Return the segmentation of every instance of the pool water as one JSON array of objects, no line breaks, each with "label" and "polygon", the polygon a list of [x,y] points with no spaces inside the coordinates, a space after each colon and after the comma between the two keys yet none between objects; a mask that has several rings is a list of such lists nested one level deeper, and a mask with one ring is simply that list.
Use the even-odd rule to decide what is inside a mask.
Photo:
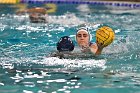
[{"label": "pool water", "polygon": [[[112,8],[103,6],[99,6],[71,4],[70,5],[64,4],[57,4],[57,12],[48,15],[48,23],[44,24],[45,23],[30,23],[27,15],[23,15],[19,16],[14,14],[15,8],[4,5],[1,6],[3,10],[1,10],[0,15],[0,93],[119,93],[139,93],[140,91],[140,55],[140,10],[132,9],[124,9]],[[60,37],[65,35],[70,36],[75,41],[75,33],[78,26],[85,23],[88,24],[88,27],[93,37],[92,41],[95,42],[95,31],[100,27],[106,25],[111,27],[115,32],[116,36],[114,42],[109,46],[104,49],[102,55],[96,57],[80,58],[76,57],[72,59],[60,59],[56,57],[48,57],[48,55],[56,50],[56,44]]]}]

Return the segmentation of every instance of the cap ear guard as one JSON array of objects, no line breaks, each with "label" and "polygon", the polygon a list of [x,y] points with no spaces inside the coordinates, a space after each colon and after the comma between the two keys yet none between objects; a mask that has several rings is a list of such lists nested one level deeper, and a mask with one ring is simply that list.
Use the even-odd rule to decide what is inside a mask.
[{"label": "cap ear guard", "polygon": [[82,27],[78,29],[75,36],[75,41],[77,41],[77,40],[76,36],[80,29],[81,31],[82,29],[86,31],[87,31],[87,32],[89,35],[89,41],[93,40],[92,39],[92,36],[89,31],[87,27]]}]

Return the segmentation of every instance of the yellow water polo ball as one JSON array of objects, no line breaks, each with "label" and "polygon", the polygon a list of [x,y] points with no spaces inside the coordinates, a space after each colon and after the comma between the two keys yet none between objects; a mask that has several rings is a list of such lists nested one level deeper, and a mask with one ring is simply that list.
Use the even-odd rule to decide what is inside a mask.
[{"label": "yellow water polo ball", "polygon": [[113,30],[111,30],[113,29],[107,26],[104,26],[100,28],[96,31],[96,42],[103,45],[105,47],[111,44],[113,41],[115,37],[115,34]]}]

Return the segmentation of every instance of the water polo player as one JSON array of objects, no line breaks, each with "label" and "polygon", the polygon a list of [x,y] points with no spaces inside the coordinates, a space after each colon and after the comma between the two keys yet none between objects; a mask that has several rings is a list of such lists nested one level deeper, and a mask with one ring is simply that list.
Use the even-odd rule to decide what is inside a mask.
[{"label": "water polo player", "polygon": [[45,8],[41,7],[35,7],[27,9],[17,11],[16,14],[20,15],[23,14],[29,14],[29,18],[31,23],[46,23],[47,22],[46,17],[47,19],[47,13],[46,12],[47,10]]},{"label": "water polo player", "polygon": [[98,45],[96,43],[92,43],[89,41],[93,38],[92,37],[87,28],[81,27],[83,28],[78,29],[77,33],[76,34],[76,40],[78,44],[78,45],[81,49],[81,52],[86,52],[84,53],[91,52],[94,54],[101,54],[101,52],[103,48],[102,47],[98,48]]},{"label": "water polo player", "polygon": [[73,55],[72,51],[73,51],[75,46],[74,45],[73,41],[72,40],[69,36],[64,36],[60,38],[56,45],[57,49],[57,51],[50,54],[51,57],[55,57],[64,58],[67,56],[68,58],[69,55]]},{"label": "water polo player", "polygon": [[104,26],[100,28],[96,31],[96,42],[94,43],[90,42],[92,38],[92,36],[88,30],[88,29],[83,27],[79,29],[78,30],[76,34],[76,40],[78,44],[81,49],[82,52],[90,52],[96,55],[100,55],[104,47],[105,47],[112,43],[114,39],[115,34],[114,33],[112,29],[106,26]]}]

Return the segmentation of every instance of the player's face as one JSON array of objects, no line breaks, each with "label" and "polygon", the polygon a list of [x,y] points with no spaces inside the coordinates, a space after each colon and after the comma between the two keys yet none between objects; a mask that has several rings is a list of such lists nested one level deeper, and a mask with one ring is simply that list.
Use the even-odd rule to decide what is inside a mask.
[{"label": "player's face", "polygon": [[76,35],[76,39],[79,46],[88,46],[89,44],[89,38],[90,38],[89,34],[86,30],[82,29],[81,30],[80,29]]}]

